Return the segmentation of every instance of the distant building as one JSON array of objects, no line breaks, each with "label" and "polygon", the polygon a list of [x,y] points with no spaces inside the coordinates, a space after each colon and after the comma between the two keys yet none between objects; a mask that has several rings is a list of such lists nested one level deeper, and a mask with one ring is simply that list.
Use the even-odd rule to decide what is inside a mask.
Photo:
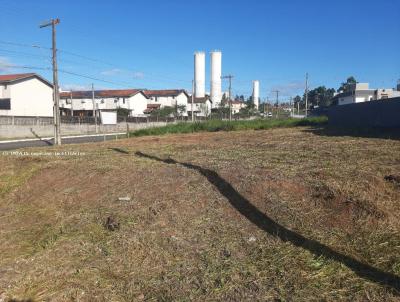
[{"label": "distant building", "polygon": [[370,89],[368,83],[358,83],[350,86],[349,91],[339,93],[334,96],[332,100],[337,101],[337,105],[345,105],[347,104],[363,102],[375,100],[379,100],[396,97],[400,96],[400,91],[395,90],[390,88],[391,89]]},{"label": "distant building", "polygon": [[9,116],[32,116],[49,117],[53,116],[53,85],[42,77],[34,73],[27,73],[25,74],[16,74],[0,75],[0,115]]},{"label": "distant building", "polygon": [[147,104],[147,108],[144,111],[145,114],[150,114],[157,110],[159,110],[161,108],[161,104]]},{"label": "distant building", "polygon": [[[136,89],[125,89],[123,90],[98,90],[94,91],[95,105],[96,103],[96,110],[103,111],[114,111],[120,108],[126,109],[129,116],[142,116],[147,108],[148,97],[144,94],[142,90]],[[64,92],[60,93],[60,109],[62,114],[72,116],[93,116],[93,108],[92,91],[72,91],[70,92]]]},{"label": "distant building", "polygon": [[148,98],[147,104],[152,105],[160,105],[160,108],[170,107],[185,106],[181,116],[187,116],[187,109],[189,97],[188,93],[183,89],[169,89],[167,90],[143,90],[143,92]]},{"label": "distant building", "polygon": [[[246,107],[246,103],[242,101],[237,100],[233,100],[235,101],[232,101],[232,114],[240,113],[239,112],[240,110]],[[228,107],[229,106],[229,102],[227,102]]]},{"label": "distant building", "polygon": [[192,113],[192,109],[195,116],[198,116],[205,117],[210,115],[212,107],[212,103],[210,98],[207,94],[205,97],[199,98],[194,98],[193,103],[193,109],[192,108],[191,98],[188,103],[187,112],[188,116],[190,117]]}]

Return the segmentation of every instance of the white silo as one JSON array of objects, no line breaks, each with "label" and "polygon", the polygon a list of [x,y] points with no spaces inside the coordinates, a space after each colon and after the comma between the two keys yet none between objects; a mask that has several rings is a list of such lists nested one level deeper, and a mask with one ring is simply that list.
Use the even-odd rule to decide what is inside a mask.
[{"label": "white silo", "polygon": [[256,108],[258,111],[259,103],[259,82],[260,81],[256,80],[254,81],[253,82],[253,93],[252,98],[253,96],[253,102],[255,106],[255,110]]},{"label": "white silo", "polygon": [[195,52],[194,57],[194,88],[195,96],[196,98],[200,98],[205,97],[205,53],[203,52]]},{"label": "white silo", "polygon": [[211,99],[213,106],[214,107],[218,107],[221,101],[222,97],[221,77],[222,73],[222,55],[221,51],[219,51],[215,50],[210,53],[211,57],[211,81],[210,85],[211,89]]}]

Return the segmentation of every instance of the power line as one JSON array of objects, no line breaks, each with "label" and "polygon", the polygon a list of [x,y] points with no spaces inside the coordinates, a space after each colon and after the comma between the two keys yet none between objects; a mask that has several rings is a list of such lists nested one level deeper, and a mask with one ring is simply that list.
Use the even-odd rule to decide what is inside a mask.
[{"label": "power line", "polygon": [[[134,74],[141,71],[137,70],[122,68],[115,64],[102,60],[90,57],[66,50],[61,49],[57,49],[60,54],[64,53],[64,54],[73,56],[89,61],[100,63],[118,69],[123,72],[124,71]],[[151,73],[146,73],[146,77],[151,78],[155,80],[160,80],[177,82],[186,84],[191,81],[186,80],[176,79],[169,77],[158,75]],[[52,50],[50,48],[34,44],[19,43],[15,42],[4,41],[0,40],[0,44],[12,45],[13,46],[33,48]],[[73,61],[69,61],[64,59],[61,61],[67,62],[81,64],[81,63]]]},{"label": "power line", "polygon": [[1,41],[0,39],[0,44],[10,45],[14,46],[23,47],[35,48],[42,49],[52,50],[51,49],[50,47],[46,47],[34,44],[28,44],[13,42],[5,41]]},{"label": "power line", "polygon": [[[98,78],[88,75],[71,72],[66,70],[58,69],[59,72],[62,73],[89,79],[110,84],[121,86],[125,86],[126,84],[110,81]],[[4,64],[0,64],[0,67],[11,68],[19,69],[40,70],[44,70],[48,71],[52,69],[51,67],[43,67],[24,65]]]}]

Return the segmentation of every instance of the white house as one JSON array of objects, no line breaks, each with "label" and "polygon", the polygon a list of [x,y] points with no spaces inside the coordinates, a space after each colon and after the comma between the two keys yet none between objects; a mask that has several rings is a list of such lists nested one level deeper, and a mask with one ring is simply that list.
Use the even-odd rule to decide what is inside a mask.
[{"label": "white house", "polygon": [[29,73],[25,74],[16,74],[0,75],[0,116],[32,116],[49,117],[53,116],[53,85],[45,79],[34,73]]},{"label": "white house", "polygon": [[[232,114],[234,114],[239,113],[242,108],[246,108],[246,103],[242,101],[238,100],[233,100],[231,104],[232,104]],[[229,101],[227,101],[227,106],[229,106]]]},{"label": "white house", "polygon": [[199,98],[194,98],[193,103],[193,110],[192,107],[191,99],[189,100],[187,108],[187,112],[188,116],[192,115],[192,109],[195,116],[200,116],[205,117],[210,115],[212,107],[212,103],[208,95],[207,97]]},{"label": "white house", "polygon": [[[147,107],[148,98],[143,92],[142,90],[136,89],[125,89],[123,90],[98,90],[94,91],[94,95],[96,110],[101,111],[114,111],[120,108],[127,109],[129,112],[129,116],[142,116]],[[64,92],[60,93],[60,109],[64,115],[83,116],[92,116],[94,107],[93,104],[92,91],[73,91],[69,92]]]},{"label": "white house", "polygon": [[363,102],[375,100],[381,100],[400,96],[400,92],[393,89],[370,89],[368,83],[358,83],[350,86],[349,91],[339,93],[334,96],[333,99],[335,102],[337,99],[337,105],[343,105]]},{"label": "white house", "polygon": [[167,90],[143,90],[143,92],[148,98],[148,104],[152,106],[153,105],[160,105],[159,108],[168,107],[177,107],[182,106],[184,109],[181,114],[183,116],[187,116],[187,108],[189,100],[189,96],[187,92],[183,89],[169,89]]}]

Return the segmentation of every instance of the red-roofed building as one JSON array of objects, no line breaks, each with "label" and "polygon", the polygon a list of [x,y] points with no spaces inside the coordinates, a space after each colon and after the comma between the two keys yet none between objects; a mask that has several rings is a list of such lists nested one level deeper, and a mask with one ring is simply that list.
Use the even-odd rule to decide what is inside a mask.
[{"label": "red-roofed building", "polygon": [[174,107],[178,106],[178,113],[182,116],[187,116],[187,111],[189,96],[187,92],[183,89],[167,89],[165,90],[143,90],[144,94],[148,97],[148,105],[154,105],[152,104],[160,105],[160,108],[167,107]]},{"label": "red-roofed building", "polygon": [[188,102],[188,107],[187,112],[188,110],[188,116],[191,116],[193,110],[194,115],[196,116],[200,116],[205,117],[210,115],[212,107],[212,103],[210,98],[207,94],[205,97],[199,98],[194,98],[193,101],[193,109],[192,109],[191,96]]},{"label": "red-roofed building", "polygon": [[0,75],[0,116],[32,116],[49,117],[53,116],[53,85],[42,77],[34,73],[27,73],[23,74],[12,74]]},{"label": "red-roofed building", "polygon": [[[95,90],[94,95],[96,110],[101,111],[114,111],[121,107],[129,111],[129,116],[142,116],[147,108],[148,97],[139,89],[123,89],[119,90]],[[64,115],[84,116],[93,116],[93,108],[92,91],[88,90],[89,91],[78,91],[64,92],[60,93],[60,107]]]},{"label": "red-roofed building", "polygon": [[233,100],[232,103],[232,113],[234,114],[239,113],[241,109],[246,107],[246,103],[242,101],[238,100]]}]

